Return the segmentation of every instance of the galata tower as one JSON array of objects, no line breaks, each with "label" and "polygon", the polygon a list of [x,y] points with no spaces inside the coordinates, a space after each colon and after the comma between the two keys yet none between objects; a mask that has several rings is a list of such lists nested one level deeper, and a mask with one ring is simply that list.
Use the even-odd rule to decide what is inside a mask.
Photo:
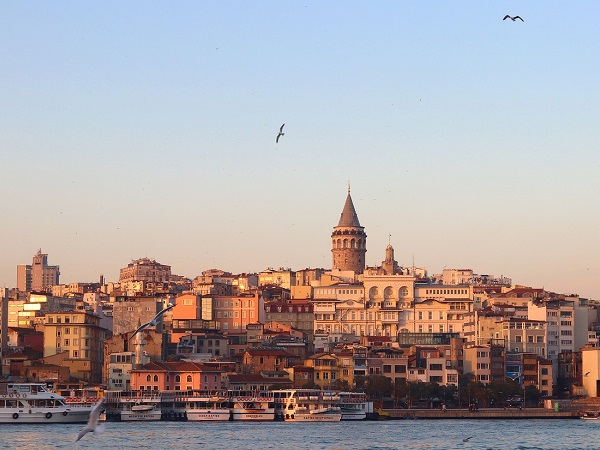
[{"label": "galata tower", "polygon": [[366,240],[367,236],[359,222],[352,200],[350,193],[350,187],[348,187],[348,193],[344,207],[338,224],[331,235],[332,241],[332,270],[353,271],[357,274],[363,274],[365,266]]}]

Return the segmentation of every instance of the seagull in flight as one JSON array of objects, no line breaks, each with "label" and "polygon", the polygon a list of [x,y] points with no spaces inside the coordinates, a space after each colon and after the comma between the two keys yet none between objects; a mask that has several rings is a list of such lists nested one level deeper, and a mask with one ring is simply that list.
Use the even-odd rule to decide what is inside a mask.
[{"label": "seagull in flight", "polygon": [[513,17],[509,15],[507,15],[502,19],[505,20],[508,18],[512,20],[513,22],[517,20],[518,19],[524,22],[524,20],[519,16],[515,16]]},{"label": "seagull in flight", "polygon": [[94,406],[91,411],[87,425],[81,429],[76,439],[78,441],[89,432],[97,433],[99,434],[104,431],[104,424],[98,424],[99,418],[102,411],[102,406],[105,398],[101,398]]},{"label": "seagull in flight", "polygon": [[471,437],[473,436],[463,439],[463,442],[467,442],[474,437]]},{"label": "seagull in flight", "polygon": [[582,376],[586,377],[591,373],[589,371]]},{"label": "seagull in flight", "polygon": [[158,323],[161,318],[164,314],[175,306],[174,304],[168,304],[170,305],[155,315],[153,319],[150,321],[146,323],[139,326],[130,337],[129,336],[128,342],[138,333],[148,327],[155,327]]},{"label": "seagull in flight", "polygon": [[283,133],[283,128],[285,124],[285,123],[280,127],[279,132],[276,138],[276,143],[278,143],[280,137],[284,136],[285,133]]}]

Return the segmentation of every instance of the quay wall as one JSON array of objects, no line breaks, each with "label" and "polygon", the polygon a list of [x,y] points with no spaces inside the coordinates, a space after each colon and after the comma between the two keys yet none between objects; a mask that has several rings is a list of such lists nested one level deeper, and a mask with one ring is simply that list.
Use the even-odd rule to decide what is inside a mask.
[{"label": "quay wall", "polygon": [[448,409],[445,411],[434,409],[396,409],[384,410],[379,413],[380,418],[399,419],[572,419],[579,418],[580,414],[576,411],[558,411],[542,408],[526,408],[522,410],[514,409],[502,409],[486,408],[475,411],[470,411],[467,409]]}]

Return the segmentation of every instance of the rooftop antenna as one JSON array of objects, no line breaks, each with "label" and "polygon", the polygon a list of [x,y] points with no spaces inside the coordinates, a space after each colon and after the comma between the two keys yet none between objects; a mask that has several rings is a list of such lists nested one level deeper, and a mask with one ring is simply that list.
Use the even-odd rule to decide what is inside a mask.
[{"label": "rooftop antenna", "polygon": [[391,245],[391,234],[389,234],[388,241],[388,245]]}]

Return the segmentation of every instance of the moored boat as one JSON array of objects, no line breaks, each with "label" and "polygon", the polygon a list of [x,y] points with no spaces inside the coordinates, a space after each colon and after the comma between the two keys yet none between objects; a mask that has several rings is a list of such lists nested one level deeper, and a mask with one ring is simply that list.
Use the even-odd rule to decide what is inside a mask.
[{"label": "moored boat", "polygon": [[348,420],[362,420],[367,418],[367,414],[373,412],[373,406],[372,402],[368,401],[367,395],[364,393],[348,392],[340,392],[339,394],[340,400],[338,405],[340,408],[342,416],[341,420],[345,421]]},{"label": "moored boat", "polygon": [[228,406],[228,398],[225,392],[219,392],[189,391],[174,395],[170,393],[162,395],[161,406],[164,414],[166,415],[165,420],[171,420],[171,415],[175,418],[184,418],[188,421],[226,421],[230,420],[230,410]]},{"label": "moored boat", "polygon": [[309,389],[289,389],[273,391],[274,399],[276,407],[276,418],[280,420],[298,422],[336,422],[341,420],[342,416],[341,410],[338,405],[340,400],[339,393],[332,391],[324,391]]},{"label": "moored boat", "polygon": [[588,420],[597,420],[599,419],[599,415],[598,412],[592,411],[585,411],[580,417],[581,419]]},{"label": "moored boat", "polygon": [[273,403],[273,396],[271,392],[263,391],[230,391],[230,401],[231,417],[233,421],[272,421],[275,417],[275,409]]},{"label": "moored boat", "polygon": [[0,387],[0,423],[86,423],[94,404],[72,405],[67,404],[64,397],[49,391],[44,383],[2,383]]}]

